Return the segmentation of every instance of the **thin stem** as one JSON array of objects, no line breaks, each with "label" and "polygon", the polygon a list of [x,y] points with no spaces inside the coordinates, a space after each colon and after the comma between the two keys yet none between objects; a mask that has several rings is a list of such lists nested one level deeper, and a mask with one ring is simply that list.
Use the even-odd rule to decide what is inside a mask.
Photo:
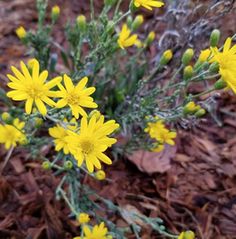
[{"label": "thin stem", "polygon": [[10,158],[13,152],[14,148],[14,146],[11,146],[11,147],[8,152],[4,160],[3,166],[2,166],[1,170],[0,175],[2,175],[2,173]]},{"label": "thin stem", "polygon": [[216,90],[213,88],[211,89],[210,89],[206,91],[200,93],[192,96],[192,98],[197,98],[206,94],[208,94]]},{"label": "thin stem", "polygon": [[91,15],[91,19],[93,22],[95,14],[94,9],[94,0],[90,0],[90,5]]},{"label": "thin stem", "polygon": [[120,6],[120,4],[121,4],[123,0],[118,0],[117,4],[115,9],[114,16],[116,16],[119,10]]}]

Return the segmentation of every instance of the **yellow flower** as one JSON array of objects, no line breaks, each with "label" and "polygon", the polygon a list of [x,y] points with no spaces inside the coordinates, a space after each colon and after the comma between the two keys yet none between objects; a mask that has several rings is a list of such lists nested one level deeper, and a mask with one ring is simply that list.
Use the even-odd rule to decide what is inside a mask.
[{"label": "yellow flower", "polygon": [[95,87],[90,87],[86,88],[85,86],[88,82],[88,78],[84,77],[76,86],[74,86],[70,77],[68,77],[65,73],[64,78],[64,83],[65,87],[61,84],[58,85],[60,91],[57,96],[62,99],[57,102],[56,107],[61,108],[66,106],[67,104],[71,109],[72,113],[75,118],[78,119],[80,113],[83,117],[88,115],[86,113],[82,107],[93,108],[97,108],[97,103],[93,102],[93,98],[89,96],[95,91]]},{"label": "yellow flower", "polygon": [[130,36],[131,32],[127,25],[128,24],[124,24],[122,27],[122,29],[119,35],[118,41],[118,45],[123,49],[131,46],[134,45],[137,39],[137,34],[135,34]]},{"label": "yellow flower", "polygon": [[182,232],[178,237],[178,239],[195,239],[195,235],[194,232],[190,231],[184,231],[186,232]]},{"label": "yellow flower", "polygon": [[159,8],[163,6],[164,4],[163,2],[155,0],[134,0],[134,3],[135,7],[141,7],[141,6],[149,10],[152,10],[153,8],[154,7]]},{"label": "yellow flower", "polygon": [[11,68],[15,76],[9,74],[7,75],[11,82],[7,84],[10,88],[14,90],[8,92],[7,95],[10,99],[11,98],[16,101],[22,101],[26,100],[25,107],[26,114],[30,114],[32,110],[33,103],[35,103],[37,108],[42,115],[47,115],[47,109],[45,103],[52,107],[55,106],[55,102],[49,97],[56,97],[56,92],[50,90],[54,87],[61,81],[61,77],[57,77],[46,83],[46,80],[48,76],[48,71],[39,72],[39,63],[36,59],[33,64],[32,75],[31,75],[28,69],[25,64],[21,61],[21,66],[22,74],[18,69],[13,66]]},{"label": "yellow flower", "polygon": [[100,170],[96,172],[94,176],[95,176],[96,179],[100,180],[104,180],[106,177],[106,173],[102,170]]},{"label": "yellow flower", "polygon": [[23,134],[23,129],[25,125],[25,123],[24,122],[20,122],[18,118],[17,118],[13,121],[13,125],[8,124],[2,125],[0,123],[0,143],[1,143],[5,144],[5,148],[8,149],[12,146],[14,147],[18,144],[16,143],[23,143],[26,139],[26,137],[24,133]]},{"label": "yellow flower", "polygon": [[70,143],[67,139],[66,141],[66,137],[74,133],[72,132],[75,131],[77,127],[76,121],[74,118],[69,122],[69,124],[67,120],[64,120],[65,123],[68,123],[66,127],[67,128],[65,128],[58,124],[57,126],[50,128],[49,129],[49,133],[51,137],[55,138],[54,142],[55,146],[55,150],[58,151],[63,150],[64,154],[68,154],[73,152],[73,151],[70,146]]},{"label": "yellow flower", "polygon": [[159,132],[156,133],[155,139],[162,144],[166,143],[167,144],[171,145],[175,145],[175,143],[173,139],[175,139],[177,135],[176,132],[170,131],[168,129],[164,128],[165,129],[160,129]]},{"label": "yellow flower", "polygon": [[90,220],[89,215],[85,213],[80,213],[77,217],[77,221],[81,224],[85,224],[89,222]]},{"label": "yellow flower", "polygon": [[219,49],[215,48],[211,48],[213,55],[212,60],[211,58],[210,62],[217,62],[219,65],[219,72],[222,78],[227,84],[234,92],[236,95],[236,45],[235,45],[231,48],[232,39],[231,38],[227,38],[224,45],[223,52],[220,52]]},{"label": "yellow flower", "polygon": [[163,120],[162,120],[157,117],[155,117],[156,121],[154,122],[150,122],[146,125],[148,126],[143,130],[150,135],[150,137],[155,139],[156,137],[156,133],[160,130],[165,128],[165,126],[163,122]]},{"label": "yellow flower", "polygon": [[76,160],[79,167],[85,162],[89,172],[91,173],[94,171],[94,167],[101,170],[101,165],[100,161],[101,161],[108,165],[112,164],[112,160],[103,153],[116,142],[116,138],[110,138],[107,136],[119,127],[119,126],[114,120],[110,120],[104,123],[104,116],[101,116],[98,120],[96,116],[97,115],[93,115],[89,120],[87,117],[83,117],[81,121],[80,131],[79,134],[73,135],[66,137],[66,138],[73,148],[73,154]]},{"label": "yellow flower", "polygon": [[173,54],[172,50],[168,49],[170,50],[166,50],[161,57],[160,62],[161,65],[164,66],[169,63],[172,58],[173,58]]},{"label": "yellow flower", "polygon": [[83,229],[84,236],[78,237],[73,238],[75,239],[109,239],[113,238],[109,235],[108,234],[108,230],[105,226],[104,222],[103,222],[98,225],[95,225],[91,230],[88,226],[84,226]]},{"label": "yellow flower", "polygon": [[207,61],[211,54],[211,50],[209,49],[204,49],[206,50],[202,50],[199,56],[198,62],[199,60],[199,62],[203,62]]},{"label": "yellow flower", "polygon": [[21,26],[16,29],[16,33],[18,37],[18,38],[22,39],[26,37],[27,34],[23,26]]}]

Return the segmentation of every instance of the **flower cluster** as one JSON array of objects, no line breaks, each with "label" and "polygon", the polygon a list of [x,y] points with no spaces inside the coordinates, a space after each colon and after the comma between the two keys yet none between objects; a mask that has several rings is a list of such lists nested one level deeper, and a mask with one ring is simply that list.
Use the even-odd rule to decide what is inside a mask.
[{"label": "flower cluster", "polygon": [[[93,102],[93,98],[89,96],[95,91],[94,87],[85,88],[88,81],[88,77],[84,77],[76,86],[74,86],[70,77],[65,74],[63,78],[64,83],[65,87],[61,84],[62,78],[60,75],[46,82],[48,76],[48,72],[49,71],[45,70],[40,73],[40,69],[39,62],[34,58],[28,68],[23,62],[20,63],[21,67],[21,72],[13,66],[11,68],[14,74],[15,75],[7,74],[8,78],[12,82],[8,83],[9,88],[14,89],[7,93],[7,96],[11,98],[16,101],[26,101],[25,106],[25,110],[27,114],[31,114],[33,105],[35,105],[40,113],[44,116],[47,114],[47,109],[45,105],[46,104],[52,107],[62,108],[68,105],[71,109],[72,113],[76,119],[81,115],[86,116],[86,112],[84,111],[82,107],[92,108],[96,108],[97,104]],[[51,98],[61,98],[57,103]],[[59,90],[54,90],[55,87],[59,88]]]},{"label": "flower cluster", "polygon": [[149,134],[150,137],[156,141],[154,144],[154,146],[152,149],[153,152],[159,152],[163,150],[165,144],[173,145],[175,144],[174,139],[175,139],[177,135],[176,132],[172,131],[171,131],[168,129],[166,127],[163,120],[158,117],[155,117],[154,120],[156,121],[152,122],[148,122],[147,126],[144,131]]},{"label": "flower cluster", "polygon": [[0,124],[0,143],[5,144],[5,148],[8,149],[11,147],[15,147],[18,143],[21,144],[25,142],[26,141],[26,137],[23,129],[25,125],[25,123],[20,121],[17,117],[15,120],[14,118],[13,124]]},{"label": "flower cluster", "polygon": [[85,162],[88,170],[90,173],[94,172],[94,167],[101,170],[101,165],[100,160],[106,164],[110,165],[112,162],[110,158],[103,153],[115,143],[117,139],[108,137],[112,133],[120,126],[113,120],[105,121],[105,117],[98,112],[94,112],[90,117],[85,116],[81,119],[80,128],[73,129],[69,126],[70,127],[62,126],[58,125],[54,127],[49,129],[49,134],[56,139],[54,141],[57,151],[63,149],[65,154],[72,154],[76,160],[79,167]]}]

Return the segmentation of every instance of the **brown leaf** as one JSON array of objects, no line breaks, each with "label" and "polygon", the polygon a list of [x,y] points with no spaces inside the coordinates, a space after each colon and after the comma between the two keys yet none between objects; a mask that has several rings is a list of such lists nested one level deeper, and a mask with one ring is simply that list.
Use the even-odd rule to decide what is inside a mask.
[{"label": "brown leaf", "polygon": [[135,152],[131,155],[127,156],[129,160],[135,164],[139,169],[140,171],[145,172],[150,174],[153,173],[163,173],[167,171],[171,168],[171,159],[175,156],[176,152],[176,147],[174,147],[166,146],[165,150],[159,153],[152,152],[140,150]]}]

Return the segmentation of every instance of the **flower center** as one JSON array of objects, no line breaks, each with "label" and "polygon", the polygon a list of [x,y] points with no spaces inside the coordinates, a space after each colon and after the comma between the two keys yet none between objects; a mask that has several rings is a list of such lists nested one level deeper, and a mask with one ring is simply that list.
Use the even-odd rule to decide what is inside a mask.
[{"label": "flower center", "polygon": [[45,91],[42,89],[42,87],[34,85],[30,85],[30,87],[28,87],[27,92],[27,93],[30,97],[34,99],[39,98],[41,98],[44,94]]},{"label": "flower center", "polygon": [[88,155],[86,154],[91,154],[89,153],[93,152],[94,148],[94,144],[90,141],[92,140],[84,139],[86,140],[82,140],[80,144],[81,150],[82,148],[82,153]]},{"label": "flower center", "polygon": [[80,97],[76,94],[68,94],[68,95],[66,99],[69,105],[79,105],[79,103]]}]

